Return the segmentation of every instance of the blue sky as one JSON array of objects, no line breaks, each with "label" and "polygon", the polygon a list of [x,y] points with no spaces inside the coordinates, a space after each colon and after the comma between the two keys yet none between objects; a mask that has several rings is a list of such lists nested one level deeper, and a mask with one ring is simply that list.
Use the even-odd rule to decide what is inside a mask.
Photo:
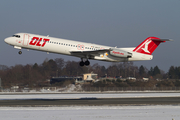
[{"label": "blue sky", "polygon": [[[28,51],[25,49],[22,50],[23,54],[18,56],[18,50],[4,43],[5,38],[19,32],[24,32],[43,35],[48,35],[55,37],[87,42],[111,46],[124,47],[134,47],[140,44],[145,39],[150,36],[153,36],[161,38],[169,38],[175,41],[163,43],[157,48],[153,54],[154,58],[150,61],[146,61],[134,62],[134,65],[138,66],[143,65],[149,69],[157,65],[159,68],[167,72],[170,66],[179,66],[180,57],[179,55],[180,47],[179,49],[180,41],[179,42],[180,34],[180,14],[179,16],[180,8],[180,0],[105,0],[29,0],[31,1],[23,0],[1,0],[0,3],[0,54],[0,64],[3,65],[12,66],[18,64],[27,64],[42,63],[45,59],[64,58],[66,61],[71,60],[80,61],[79,58],[56,54],[45,54],[47,53],[32,50]],[[107,66],[113,64],[110,62],[102,62],[91,60],[92,64],[96,63]]]}]

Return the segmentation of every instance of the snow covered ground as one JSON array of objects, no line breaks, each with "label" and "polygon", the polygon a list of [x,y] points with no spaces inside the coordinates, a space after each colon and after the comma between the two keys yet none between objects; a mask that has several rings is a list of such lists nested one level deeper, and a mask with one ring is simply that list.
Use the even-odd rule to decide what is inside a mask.
[{"label": "snow covered ground", "polygon": [[180,93],[123,93],[107,94],[102,93],[94,94],[86,94],[88,93],[80,94],[69,94],[71,93],[67,94],[16,94],[10,93],[12,94],[0,94],[0,100],[15,99],[71,99],[88,98],[124,98],[141,97],[180,97]]},{"label": "snow covered ground", "polygon": [[[3,120],[57,120],[121,120],[175,120],[180,120],[180,106],[178,105],[174,106],[170,105],[160,105],[156,106],[77,106],[55,107],[0,107],[0,118]],[[9,99],[68,99],[89,98],[120,98],[141,97],[179,97],[180,93],[127,93],[105,94],[99,94],[101,93],[95,94],[20,94],[2,94],[1,92],[0,96],[0,100]]]},{"label": "snow covered ground", "polygon": [[0,107],[0,118],[3,120],[180,120],[180,106],[71,106],[67,107]]}]

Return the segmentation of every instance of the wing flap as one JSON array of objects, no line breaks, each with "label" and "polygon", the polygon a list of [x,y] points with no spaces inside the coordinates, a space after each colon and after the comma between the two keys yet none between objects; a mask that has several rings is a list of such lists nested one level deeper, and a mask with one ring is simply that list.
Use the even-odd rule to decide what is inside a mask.
[{"label": "wing flap", "polygon": [[103,49],[101,50],[86,51],[77,51],[71,50],[69,51],[72,55],[79,56],[86,58],[87,56],[92,57],[96,56],[97,55],[98,55],[111,51],[111,49]]},{"label": "wing flap", "polygon": [[111,49],[103,49],[101,50],[86,51],[77,51],[71,50],[68,52],[73,53],[78,53],[91,54],[98,53],[96,54],[101,53],[111,51]]}]

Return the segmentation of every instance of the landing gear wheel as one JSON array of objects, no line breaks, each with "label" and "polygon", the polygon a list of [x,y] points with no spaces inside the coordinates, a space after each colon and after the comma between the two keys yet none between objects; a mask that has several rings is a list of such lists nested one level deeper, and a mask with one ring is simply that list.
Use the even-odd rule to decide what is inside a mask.
[{"label": "landing gear wheel", "polygon": [[87,61],[84,62],[86,63],[83,63],[87,66],[91,64],[90,63],[87,59]]},{"label": "landing gear wheel", "polygon": [[80,66],[84,66],[84,62],[82,60],[79,64]]},{"label": "landing gear wheel", "polygon": [[22,53],[22,51],[17,52],[21,55]]}]

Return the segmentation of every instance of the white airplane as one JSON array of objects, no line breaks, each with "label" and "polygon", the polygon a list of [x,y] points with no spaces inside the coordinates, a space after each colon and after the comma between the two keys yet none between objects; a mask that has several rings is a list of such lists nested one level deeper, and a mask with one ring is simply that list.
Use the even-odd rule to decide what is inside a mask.
[{"label": "white airplane", "polygon": [[15,34],[11,37],[6,38],[4,41],[8,44],[14,46],[14,48],[19,49],[19,54],[23,54],[22,53],[21,49],[23,48],[44,51],[48,53],[54,53],[68,55],[77,57],[81,58],[81,62],[79,64],[80,66],[84,66],[84,65],[88,66],[90,63],[88,59],[92,59],[104,61],[118,62],[133,61],[152,60],[153,56],[152,55],[153,51],[157,48],[160,43],[167,41],[172,41],[169,39],[162,39],[155,37],[149,37],[146,39],[139,45],[137,47],[121,48],[107,46],[95,44],[82,42],[63,39],[46,36],[39,35],[27,33],[18,33],[16,34]]}]

